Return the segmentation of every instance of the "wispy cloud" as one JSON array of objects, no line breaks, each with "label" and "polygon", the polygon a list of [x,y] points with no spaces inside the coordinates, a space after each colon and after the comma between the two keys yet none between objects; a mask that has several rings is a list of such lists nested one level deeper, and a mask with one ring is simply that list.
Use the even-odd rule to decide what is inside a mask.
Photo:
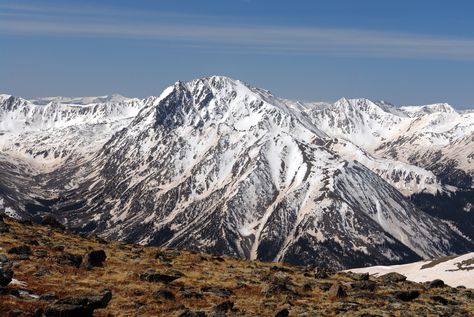
[{"label": "wispy cloud", "polygon": [[31,5],[13,5],[0,3],[0,33],[50,36],[59,35],[132,39],[143,39],[191,46],[237,48],[241,51],[270,53],[275,54],[324,54],[346,56],[455,59],[474,60],[474,38],[461,38],[431,37],[425,35],[351,29],[296,27],[269,25],[242,25],[237,22],[229,23],[220,18],[194,16],[166,13],[156,13],[140,11],[132,11],[115,8],[101,8],[79,7],[75,8],[61,7],[50,8]]}]

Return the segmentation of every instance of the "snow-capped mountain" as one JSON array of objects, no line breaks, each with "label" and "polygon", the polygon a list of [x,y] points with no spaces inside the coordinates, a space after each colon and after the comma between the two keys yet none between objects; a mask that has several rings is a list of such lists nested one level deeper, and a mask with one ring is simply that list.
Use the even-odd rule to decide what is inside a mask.
[{"label": "snow-capped mountain", "polygon": [[308,112],[313,122],[330,136],[336,138],[342,138],[364,149],[370,153],[380,157],[389,158],[421,167],[432,171],[444,180],[448,184],[455,186],[468,188],[472,186],[472,177],[474,173],[474,147],[472,142],[474,135],[474,112],[456,112],[449,104],[437,104],[421,106],[413,106],[397,108],[384,102],[375,102],[365,99],[356,99],[348,100],[343,98],[331,106],[322,109],[317,108]]},{"label": "snow-capped mountain", "polygon": [[[336,267],[399,262],[474,250],[474,245],[455,225],[431,216],[418,209],[409,199],[412,194],[445,192],[449,189],[436,174],[436,170],[430,171],[380,149],[391,140],[396,140],[421,118],[438,113],[435,106],[432,111],[397,108],[386,103],[343,99],[334,104],[293,102],[275,97],[271,93],[225,77],[214,76],[189,82],[179,82],[169,87],[159,96],[140,100],[120,97],[75,99],[53,98],[31,101],[6,96],[1,100],[0,125],[2,129],[2,163],[18,166],[16,170],[5,169],[0,176],[8,179],[8,186],[0,192],[6,205],[19,217],[37,216],[46,211],[56,214],[70,227],[83,231],[94,231],[106,237],[129,241],[227,254],[244,258],[301,263],[323,262]],[[469,131],[470,117],[453,111],[441,129],[461,142]],[[433,129],[434,120],[422,119],[431,122],[417,125]],[[448,125],[449,120],[463,120],[463,124]],[[34,180],[25,180],[25,175],[34,175]],[[415,134],[422,139],[421,128]]]},{"label": "snow-capped mountain", "polygon": [[[126,98],[117,96],[94,98],[46,98],[39,101],[30,101],[20,98],[7,95],[0,95],[0,146],[1,151],[23,159],[39,170],[46,171],[59,167],[72,155],[75,160],[79,156],[87,156],[94,153],[117,131],[125,127],[136,115],[143,106],[144,100]],[[85,104],[86,100],[93,102]]]}]

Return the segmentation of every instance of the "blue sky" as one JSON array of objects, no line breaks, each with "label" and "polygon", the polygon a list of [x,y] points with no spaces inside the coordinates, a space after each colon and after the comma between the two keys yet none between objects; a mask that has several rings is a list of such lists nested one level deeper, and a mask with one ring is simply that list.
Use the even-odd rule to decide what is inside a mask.
[{"label": "blue sky", "polygon": [[128,1],[124,0],[104,1],[44,1],[0,1],[0,91],[26,97],[60,95],[74,96],[118,93],[129,96],[158,95],[167,86],[178,80],[188,80],[215,74],[229,76],[269,90],[279,96],[296,99],[333,101],[343,97],[363,97],[386,100],[399,105],[439,102],[448,102],[459,108],[474,108],[474,20],[471,16],[474,11],[474,2],[469,0],[391,1],[369,0],[295,1],[232,0]]}]

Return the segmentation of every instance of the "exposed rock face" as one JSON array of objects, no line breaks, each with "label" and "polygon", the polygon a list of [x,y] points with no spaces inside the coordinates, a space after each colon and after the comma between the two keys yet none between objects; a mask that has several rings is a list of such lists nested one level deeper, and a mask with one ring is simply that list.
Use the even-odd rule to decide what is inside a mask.
[{"label": "exposed rock face", "polygon": [[[178,82],[164,91],[161,96],[141,100],[120,98],[87,106],[66,104],[73,101],[48,100],[44,105],[5,95],[1,102],[0,125],[6,132],[7,141],[0,158],[0,180],[2,202],[14,217],[37,217],[47,212],[69,227],[80,231],[97,233],[106,238],[231,255],[235,257],[306,264],[323,263],[334,268],[406,261],[472,250],[474,244],[449,225],[420,211],[408,198],[412,193],[445,191],[443,182],[424,164],[413,165],[409,159],[394,150],[399,143],[408,154],[408,147],[424,142],[439,143],[445,138],[466,137],[473,126],[470,114],[459,114],[446,105],[397,109],[386,104],[364,100],[341,100],[332,105],[319,105],[295,103],[277,98],[268,92],[225,77],[211,77],[188,82]],[[444,120],[451,129],[442,132],[436,124],[436,118]],[[410,141],[400,139],[408,126],[412,127]],[[455,165],[470,174],[468,161]],[[14,130],[11,123],[28,122]],[[427,131],[437,129],[436,138]],[[22,156],[28,157],[34,164],[26,163]],[[37,145],[39,136],[48,138]],[[463,124],[452,126],[451,121]],[[73,180],[65,185],[64,179]]]}]

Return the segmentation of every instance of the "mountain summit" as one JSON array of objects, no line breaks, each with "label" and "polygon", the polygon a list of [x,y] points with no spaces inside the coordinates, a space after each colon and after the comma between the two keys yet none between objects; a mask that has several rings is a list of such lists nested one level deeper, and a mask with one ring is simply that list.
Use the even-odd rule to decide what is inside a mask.
[{"label": "mountain summit", "polygon": [[[178,82],[166,89],[160,96],[141,99],[123,99],[88,105],[51,102],[40,104],[14,97],[4,98],[0,106],[0,125],[3,129],[1,164],[17,164],[15,170],[3,170],[0,177],[8,181],[0,194],[2,203],[12,216],[23,218],[41,217],[46,211],[61,219],[65,225],[79,231],[96,232],[108,238],[141,243],[225,254],[243,258],[300,263],[322,263],[340,268],[383,263],[387,264],[474,250],[474,244],[454,224],[425,213],[410,200],[411,195],[422,193],[435,194],[471,185],[444,181],[447,167],[431,168],[429,156],[441,152],[439,163],[454,160],[450,150],[455,139],[465,143],[474,130],[474,115],[445,111],[446,107],[429,107],[430,111],[398,108],[364,99],[342,99],[331,105],[319,106],[277,98],[269,92],[226,77],[213,76],[188,82]],[[470,162],[456,161],[453,168],[470,177],[473,170]],[[30,122],[13,128],[7,122]],[[34,180],[28,180],[26,175],[34,175]],[[418,165],[416,157],[423,157]]]}]

